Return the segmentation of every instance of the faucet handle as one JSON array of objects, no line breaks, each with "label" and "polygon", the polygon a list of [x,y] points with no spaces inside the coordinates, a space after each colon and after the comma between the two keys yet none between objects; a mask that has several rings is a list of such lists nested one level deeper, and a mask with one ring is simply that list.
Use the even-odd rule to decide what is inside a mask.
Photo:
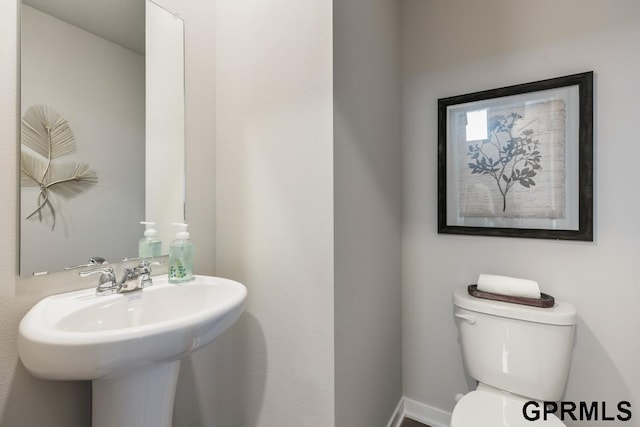
[{"label": "faucet handle", "polygon": [[98,280],[98,285],[96,289],[96,295],[106,295],[118,292],[117,291],[117,286],[116,279],[113,267],[109,266],[105,266],[79,272],[80,277],[87,277],[96,274],[100,273],[100,276]]},{"label": "faucet handle", "polygon": [[149,262],[149,261],[143,258],[135,269],[136,273],[143,276],[140,284],[142,288],[153,285],[153,282],[151,276],[152,271],[151,266],[160,265],[164,264],[160,261]]},{"label": "faucet handle", "polygon": [[87,277],[94,274],[101,273],[103,274],[101,275],[114,275],[114,271],[112,266],[105,266],[79,272],[79,276],[82,277]]},{"label": "faucet handle", "polygon": [[71,270],[80,268],[96,266],[103,265],[108,265],[108,261],[105,258],[101,257],[90,257],[87,264],[83,264],[69,267],[64,267],[64,270]]}]

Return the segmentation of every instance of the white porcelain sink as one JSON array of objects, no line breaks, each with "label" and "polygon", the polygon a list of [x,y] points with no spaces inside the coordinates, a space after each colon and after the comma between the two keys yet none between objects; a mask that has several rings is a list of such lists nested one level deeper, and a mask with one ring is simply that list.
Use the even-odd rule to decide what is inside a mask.
[{"label": "white porcelain sink", "polygon": [[[35,305],[20,322],[18,348],[20,357],[27,370],[39,378],[57,380],[93,380],[93,426],[140,426],[159,427],[170,426],[180,358],[210,343],[236,321],[242,312],[247,294],[246,288],[238,282],[215,277],[198,276],[191,282],[179,285],[169,284],[165,275],[153,278],[154,285],[141,291],[105,296],[95,296],[95,289],[89,289],[47,297]],[[145,408],[145,401],[152,406]],[[124,408],[132,406],[128,412]]]}]

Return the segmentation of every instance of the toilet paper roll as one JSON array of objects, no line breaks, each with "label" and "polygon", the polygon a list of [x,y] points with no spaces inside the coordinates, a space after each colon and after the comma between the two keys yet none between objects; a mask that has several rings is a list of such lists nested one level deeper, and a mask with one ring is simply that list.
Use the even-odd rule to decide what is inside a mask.
[{"label": "toilet paper roll", "polygon": [[541,296],[537,281],[498,275],[480,274],[478,278],[477,289],[481,291],[504,295],[539,299]]}]

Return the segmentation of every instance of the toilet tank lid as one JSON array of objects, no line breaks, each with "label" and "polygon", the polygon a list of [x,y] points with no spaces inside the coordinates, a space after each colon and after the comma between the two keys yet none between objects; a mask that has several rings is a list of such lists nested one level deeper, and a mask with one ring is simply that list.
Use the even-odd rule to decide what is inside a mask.
[{"label": "toilet tank lid", "polygon": [[474,297],[468,294],[467,287],[454,290],[453,298],[454,305],[467,310],[499,316],[509,318],[540,323],[558,325],[576,325],[577,314],[576,310],[571,304],[556,300],[554,306],[549,308],[536,307],[506,302],[485,299]]}]

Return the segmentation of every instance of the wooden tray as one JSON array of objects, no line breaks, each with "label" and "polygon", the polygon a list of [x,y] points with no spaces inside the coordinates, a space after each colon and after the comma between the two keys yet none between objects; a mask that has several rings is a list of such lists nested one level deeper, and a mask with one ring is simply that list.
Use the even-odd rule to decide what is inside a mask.
[{"label": "wooden tray", "polygon": [[541,299],[504,295],[488,292],[481,291],[477,289],[477,285],[468,285],[468,292],[471,296],[479,298],[525,305],[543,308],[550,308],[554,306],[555,302],[554,297],[547,294],[541,293]]}]

